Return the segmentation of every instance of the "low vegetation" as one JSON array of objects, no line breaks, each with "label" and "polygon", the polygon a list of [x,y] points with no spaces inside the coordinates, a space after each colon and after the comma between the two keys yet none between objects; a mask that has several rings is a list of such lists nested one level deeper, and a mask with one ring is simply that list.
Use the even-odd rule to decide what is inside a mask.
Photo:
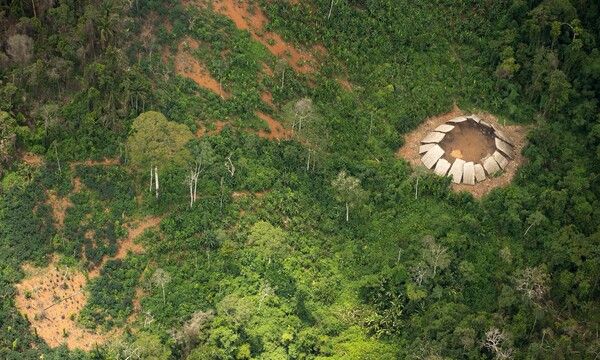
[{"label": "low vegetation", "polygon": [[[600,285],[600,130],[598,101],[600,94],[600,20],[595,3],[575,0],[505,1],[286,1],[67,1],[0,2],[0,358],[12,359],[47,358],[68,359],[413,359],[594,358],[600,353],[598,336]],[[449,179],[418,170],[397,154],[405,135],[429,117],[450,111],[455,102],[464,111],[493,113],[510,124],[527,125],[530,130],[522,154],[525,158],[511,182],[476,200],[470,193],[451,191]],[[27,267],[48,265],[53,260],[88,274],[81,311],[65,318],[87,332],[110,335],[72,341],[57,347],[37,333],[15,296],[33,297],[20,287]],[[211,88],[178,71],[175,56],[184,52],[211,75]],[[140,251],[120,252],[136,225],[143,229],[135,239]],[[65,330],[58,338],[74,336]],[[259,26],[248,19],[264,19]],[[35,155],[43,161],[25,161]]]}]

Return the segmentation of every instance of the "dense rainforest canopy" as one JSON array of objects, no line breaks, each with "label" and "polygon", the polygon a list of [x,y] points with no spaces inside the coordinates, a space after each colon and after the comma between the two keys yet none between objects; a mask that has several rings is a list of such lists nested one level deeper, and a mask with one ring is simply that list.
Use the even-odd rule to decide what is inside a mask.
[{"label": "dense rainforest canopy", "polygon": [[[600,357],[600,112],[600,3],[596,0],[407,1],[403,0],[246,0],[242,1],[106,0],[0,1],[0,359],[594,359]],[[414,169],[396,153],[405,135],[431,116],[451,110],[454,103],[466,112],[483,111],[528,128],[525,160],[510,183],[476,200],[470,193],[451,191],[450,180]],[[32,271],[50,266],[57,269],[58,278],[24,289]],[[40,325],[66,304],[80,307],[55,321],[55,333],[43,333]],[[43,292],[51,293],[49,303],[42,303]],[[93,341],[80,334],[97,333]]]}]

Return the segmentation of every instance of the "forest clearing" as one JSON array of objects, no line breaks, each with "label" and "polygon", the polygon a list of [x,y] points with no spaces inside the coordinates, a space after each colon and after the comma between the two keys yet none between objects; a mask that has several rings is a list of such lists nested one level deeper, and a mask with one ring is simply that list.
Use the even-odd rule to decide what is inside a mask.
[{"label": "forest clearing", "polygon": [[146,359],[171,360],[288,359],[596,359],[600,353],[600,281],[600,71],[600,17],[593,0],[461,2],[288,0],[66,1],[0,2],[0,352],[1,359]]}]

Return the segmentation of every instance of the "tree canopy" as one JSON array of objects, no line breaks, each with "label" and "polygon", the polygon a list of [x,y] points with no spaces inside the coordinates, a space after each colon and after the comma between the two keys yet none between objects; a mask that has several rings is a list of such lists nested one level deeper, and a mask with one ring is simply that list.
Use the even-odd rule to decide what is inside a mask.
[{"label": "tree canopy", "polygon": [[[600,289],[600,19],[597,0],[430,1],[244,0],[205,5],[200,2],[111,0],[45,1],[0,1],[0,339],[0,359],[500,359],[596,359],[599,353]],[[515,175],[496,188],[462,188],[402,158],[398,149],[404,145],[418,151],[409,134],[430,118],[458,111],[497,116],[497,126],[515,126],[525,137],[522,163],[498,176]]]},{"label": "tree canopy", "polygon": [[172,161],[177,163],[181,163],[190,157],[189,151],[185,148],[185,144],[192,139],[192,135],[187,126],[170,121],[168,121],[164,115],[158,112],[149,111],[139,115],[132,123],[131,134],[128,139],[132,162],[141,167],[146,167],[151,165],[166,164]]}]

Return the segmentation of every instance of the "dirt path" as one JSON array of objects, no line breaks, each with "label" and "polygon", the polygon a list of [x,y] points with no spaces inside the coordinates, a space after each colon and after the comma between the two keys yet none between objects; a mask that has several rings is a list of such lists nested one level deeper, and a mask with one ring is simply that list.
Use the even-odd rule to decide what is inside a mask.
[{"label": "dirt path", "polygon": [[[478,200],[495,188],[507,185],[512,179],[517,169],[525,160],[521,153],[522,148],[526,145],[525,135],[530,128],[522,126],[505,126],[494,116],[490,114],[479,112],[474,113],[487,122],[496,126],[509,136],[514,143],[515,147],[516,157],[508,165],[501,175],[493,178],[489,178],[475,185],[457,184],[452,183],[451,187],[454,192],[466,191],[472,194]],[[398,150],[396,154],[408,160],[413,167],[422,166],[421,157],[418,152],[420,142],[427,134],[438,126],[453,118],[462,115],[470,115],[458,108],[455,103],[453,110],[443,114],[426,119],[417,129],[410,133],[405,135],[405,145]]]},{"label": "dirt path", "polygon": [[267,104],[272,108],[275,108],[275,106],[273,102],[273,97],[271,93],[266,91],[263,91],[261,94],[261,100]]},{"label": "dirt path", "polygon": [[128,237],[119,244],[119,248],[114,257],[105,257],[100,265],[95,268],[88,273],[89,278],[92,279],[98,277],[101,269],[103,268],[105,263],[110,260],[120,259],[124,259],[130,251],[134,253],[144,253],[143,245],[135,243],[135,239],[142,234],[146,229],[157,226],[165,216],[153,217],[142,220],[135,221],[131,224],[125,224],[124,226],[128,231]]},{"label": "dirt path", "polygon": [[[270,116],[266,114],[260,112],[256,112],[256,115],[267,123],[269,127],[269,131],[261,130],[257,131],[258,136],[272,140],[278,140],[285,139],[289,138],[293,136],[293,132],[284,128],[284,126],[278,121],[277,121]],[[196,137],[201,137],[206,134],[211,134],[218,133],[230,122],[222,121],[216,121],[216,129],[211,131],[207,131],[206,127],[201,123],[199,123],[200,127],[196,132]]]}]

